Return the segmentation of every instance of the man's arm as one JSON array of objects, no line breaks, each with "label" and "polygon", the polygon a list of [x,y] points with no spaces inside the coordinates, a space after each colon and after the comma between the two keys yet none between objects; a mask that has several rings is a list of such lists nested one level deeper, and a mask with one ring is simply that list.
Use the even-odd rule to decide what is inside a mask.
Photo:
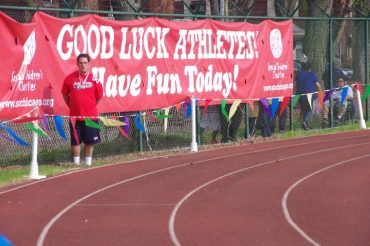
[{"label": "man's arm", "polygon": [[65,102],[68,107],[70,107],[70,98],[68,94],[63,94],[63,97]]},{"label": "man's arm", "polygon": [[351,87],[352,86],[348,86],[347,97],[346,95],[346,100],[352,100],[353,98],[353,91]]},{"label": "man's arm", "polygon": [[322,90],[321,86],[319,82],[316,82],[315,85],[318,91],[321,92]]}]

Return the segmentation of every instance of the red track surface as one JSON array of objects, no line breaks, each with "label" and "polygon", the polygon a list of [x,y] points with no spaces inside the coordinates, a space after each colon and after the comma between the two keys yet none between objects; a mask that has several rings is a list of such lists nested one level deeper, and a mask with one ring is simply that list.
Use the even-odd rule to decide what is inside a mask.
[{"label": "red track surface", "polygon": [[230,147],[202,152],[156,158],[96,168],[35,182],[10,190],[0,190],[0,234],[4,235],[16,246],[33,245],[192,245],[370,245],[370,229],[370,131],[360,131],[347,133]]}]

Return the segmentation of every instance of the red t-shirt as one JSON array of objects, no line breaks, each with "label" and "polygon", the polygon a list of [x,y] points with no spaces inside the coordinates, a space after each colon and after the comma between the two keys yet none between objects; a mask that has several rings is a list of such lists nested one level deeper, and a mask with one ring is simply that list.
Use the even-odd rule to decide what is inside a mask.
[{"label": "red t-shirt", "polygon": [[84,116],[93,118],[98,116],[98,112],[96,104],[97,100],[102,98],[103,92],[102,84],[90,73],[86,75],[80,75],[78,71],[76,71],[67,76],[64,81],[62,89],[62,94],[67,94],[70,98],[70,116]]}]

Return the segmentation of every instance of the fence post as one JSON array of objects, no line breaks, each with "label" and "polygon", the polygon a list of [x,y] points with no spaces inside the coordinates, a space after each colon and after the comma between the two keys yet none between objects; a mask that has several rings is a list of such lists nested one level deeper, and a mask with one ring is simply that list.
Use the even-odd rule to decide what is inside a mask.
[{"label": "fence post", "polygon": [[[137,139],[138,143],[138,150],[139,152],[143,152],[143,137],[142,133],[143,134],[140,130],[141,129],[137,129],[138,137]],[[141,117],[139,117],[139,121],[141,122]],[[140,110],[139,113],[141,113]]]},{"label": "fence post", "polygon": [[[38,162],[37,163],[38,141],[38,134],[34,132],[32,132],[32,159],[30,167],[30,173],[29,178],[32,179],[42,179],[47,177],[43,175],[39,175]],[[34,121],[32,122],[36,129],[38,126],[38,125],[37,121]]]},{"label": "fence post", "polygon": [[[244,109],[245,113],[245,123],[244,138],[248,139],[248,138],[252,137],[250,135],[249,117],[249,113],[248,102],[246,102],[245,105]],[[254,103],[253,101],[252,103]]]},{"label": "fence post", "polygon": [[196,105],[196,140],[198,145],[202,145],[200,135],[200,116],[201,118],[200,113],[199,106]]},{"label": "fence post", "polygon": [[191,148],[191,152],[197,152],[198,150],[196,138],[196,113],[195,106],[196,108],[195,101],[195,100],[193,96],[192,95],[191,102],[191,114],[192,132],[192,139]]},{"label": "fence post", "polygon": [[354,86],[354,87],[356,91],[357,102],[357,106],[359,113],[359,120],[361,129],[366,129],[366,124],[364,119],[362,105],[361,98],[361,94],[359,89],[360,85],[356,83]]}]

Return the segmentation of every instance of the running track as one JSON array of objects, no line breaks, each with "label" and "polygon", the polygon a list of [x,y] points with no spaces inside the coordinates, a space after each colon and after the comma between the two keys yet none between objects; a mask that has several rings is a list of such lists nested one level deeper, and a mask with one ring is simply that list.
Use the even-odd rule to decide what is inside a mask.
[{"label": "running track", "polygon": [[95,168],[49,178],[15,187],[0,190],[0,234],[5,235],[15,246],[44,245],[86,245],[90,246],[101,245],[187,245],[191,246],[208,245],[370,245],[370,131],[365,130],[354,132],[228,147],[194,153],[166,156]]}]

